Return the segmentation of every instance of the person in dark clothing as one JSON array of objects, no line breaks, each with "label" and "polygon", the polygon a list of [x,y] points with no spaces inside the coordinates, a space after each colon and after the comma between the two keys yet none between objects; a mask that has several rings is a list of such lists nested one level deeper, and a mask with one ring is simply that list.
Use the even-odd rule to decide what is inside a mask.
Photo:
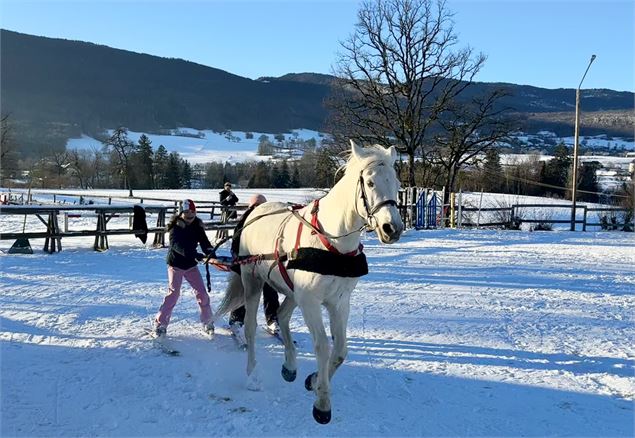
[{"label": "person in dark clothing", "polygon": [[[279,307],[278,292],[266,282],[263,287],[263,307],[267,325],[267,329],[274,333],[279,332],[277,317],[277,312]],[[234,234],[232,244],[232,254],[237,256],[241,229],[249,216],[256,206],[266,202],[266,198],[260,194],[256,194],[250,199],[249,206],[238,222]],[[229,320],[230,329],[234,333],[241,331],[244,324],[245,312],[245,307],[242,306],[231,312]],[[237,265],[231,269],[238,274],[240,274],[240,266]]]},{"label": "person in dark clothing", "polygon": [[[220,202],[223,207],[221,215],[221,223],[227,223],[231,219],[237,218],[237,214],[235,210],[228,208],[229,207],[234,207],[238,201],[238,198],[231,189],[232,189],[231,183],[225,182],[223,190],[219,194]],[[218,229],[216,236],[217,240],[224,239],[228,237],[228,231],[225,229]]]},{"label": "person in dark clothing", "polygon": [[[214,329],[209,296],[198,268],[198,262],[213,252],[213,248],[206,234],[202,220],[196,216],[196,208],[193,200],[185,199],[182,204],[180,213],[172,218],[167,227],[170,243],[166,261],[168,266],[168,292],[155,318],[154,325],[154,335],[158,337],[165,336],[172,312],[179,298],[183,279],[187,280],[194,290],[200,310],[200,320],[203,324],[203,329],[212,336]],[[196,251],[199,244],[204,253]]]},{"label": "person in dark clothing", "polygon": [[[220,193],[219,191],[220,203],[225,207],[234,207],[238,201],[238,198],[231,189],[232,189],[231,183],[227,182],[224,184],[224,188]],[[226,209],[227,219],[232,219],[237,217],[237,214],[235,210],[230,211]]]}]

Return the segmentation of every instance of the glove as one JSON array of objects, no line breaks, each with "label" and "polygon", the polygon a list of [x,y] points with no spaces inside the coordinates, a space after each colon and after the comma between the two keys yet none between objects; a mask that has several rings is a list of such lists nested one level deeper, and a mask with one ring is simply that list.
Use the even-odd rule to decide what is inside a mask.
[{"label": "glove", "polygon": [[206,257],[215,258],[216,258],[216,255],[214,250],[212,249],[208,249],[205,251]]},{"label": "glove", "polygon": [[205,260],[207,256],[205,254],[201,253],[197,253],[195,259],[200,262]]}]

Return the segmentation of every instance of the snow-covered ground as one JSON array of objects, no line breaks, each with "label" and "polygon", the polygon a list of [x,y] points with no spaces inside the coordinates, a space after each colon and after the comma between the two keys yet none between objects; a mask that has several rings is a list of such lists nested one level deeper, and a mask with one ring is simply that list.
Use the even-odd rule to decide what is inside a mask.
[{"label": "snow-covered ground", "polygon": [[[349,327],[349,357],[333,379],[333,419],[329,425],[317,425],[310,414],[314,396],[304,390],[303,378],[316,369],[310,339],[298,310],[292,320],[292,331],[299,344],[299,376],[295,383],[285,383],[280,376],[283,348],[276,341],[259,332],[257,350],[265,390],[255,393],[245,388],[245,354],[236,350],[230,337],[221,329],[213,341],[204,338],[198,329],[197,304],[186,285],[168,332],[181,357],[169,357],[155,349],[143,335],[160,303],[166,288],[165,249],[152,249],[130,236],[109,237],[110,251],[99,253],[92,251],[92,238],[65,238],[63,252],[50,255],[41,252],[43,240],[32,240],[34,255],[6,255],[10,241],[0,241],[0,404],[0,436],[264,436],[268,437],[491,436],[632,436],[635,393],[635,239],[630,232],[535,232],[479,230],[407,231],[397,244],[384,246],[371,234],[363,239],[370,269],[353,294]],[[213,306],[219,303],[226,280],[223,273],[215,271],[211,274]],[[19,221],[15,220],[0,223],[0,233]]]}]

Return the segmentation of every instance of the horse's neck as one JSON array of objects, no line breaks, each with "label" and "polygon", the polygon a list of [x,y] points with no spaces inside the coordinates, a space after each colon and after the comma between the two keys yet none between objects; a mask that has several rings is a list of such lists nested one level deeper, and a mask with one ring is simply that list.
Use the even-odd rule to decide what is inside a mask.
[{"label": "horse's neck", "polygon": [[340,252],[347,252],[355,250],[359,245],[361,232],[357,231],[363,226],[364,221],[357,213],[355,208],[356,198],[356,186],[355,181],[350,179],[352,176],[346,176],[336,184],[325,197],[320,200],[318,218],[325,232],[333,236],[343,236],[351,232],[348,236],[337,239],[332,239],[332,242]]}]

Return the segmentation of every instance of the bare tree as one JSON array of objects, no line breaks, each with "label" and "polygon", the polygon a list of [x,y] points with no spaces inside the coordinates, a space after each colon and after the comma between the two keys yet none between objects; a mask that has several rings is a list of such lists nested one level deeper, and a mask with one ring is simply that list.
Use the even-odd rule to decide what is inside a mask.
[{"label": "bare tree", "polygon": [[335,82],[333,97],[328,103],[332,110],[334,125],[340,127],[334,134],[342,133],[362,140],[369,140],[386,145],[394,143],[400,152],[407,154],[409,167],[408,183],[415,185],[414,161],[417,151],[422,147],[426,132],[452,102],[470,83],[487,58],[482,54],[474,55],[471,48],[456,49],[457,40],[453,27],[453,14],[446,9],[445,0],[366,0],[360,7],[356,29],[349,39],[341,43],[343,49],[334,67],[334,73],[338,78]]},{"label": "bare tree", "polygon": [[128,130],[124,127],[118,127],[104,144],[108,147],[111,147],[116,152],[116,156],[118,160],[118,171],[122,174],[124,181],[124,186],[128,187],[130,197],[133,196],[129,175],[130,175],[130,157],[135,150],[135,144],[127,138]]},{"label": "bare tree", "polygon": [[495,90],[484,98],[476,98],[469,104],[454,104],[449,107],[445,115],[437,121],[442,129],[441,133],[434,136],[433,149],[428,155],[428,160],[434,165],[439,166],[445,170],[445,177],[446,197],[455,190],[455,186],[458,174],[461,168],[473,161],[491,147],[495,146],[498,142],[506,140],[514,128],[513,119],[504,116],[509,108],[497,106],[497,101],[509,94],[502,90]]},{"label": "bare tree", "polygon": [[61,152],[55,152],[50,156],[49,161],[51,167],[56,177],[56,184],[57,188],[61,189],[63,182],[63,177],[66,173],[70,165],[70,159],[69,154],[65,151]]},{"label": "bare tree", "polygon": [[69,162],[69,168],[73,177],[76,179],[81,189],[85,189],[89,188],[89,178],[94,177],[92,174],[92,166],[93,160],[91,151],[73,149],[68,152]]},{"label": "bare tree", "polygon": [[10,115],[9,114],[1,115],[0,124],[1,129],[0,134],[0,182],[4,187],[5,179],[10,178],[17,170],[16,145],[15,140],[12,133],[13,129],[9,119]]}]

